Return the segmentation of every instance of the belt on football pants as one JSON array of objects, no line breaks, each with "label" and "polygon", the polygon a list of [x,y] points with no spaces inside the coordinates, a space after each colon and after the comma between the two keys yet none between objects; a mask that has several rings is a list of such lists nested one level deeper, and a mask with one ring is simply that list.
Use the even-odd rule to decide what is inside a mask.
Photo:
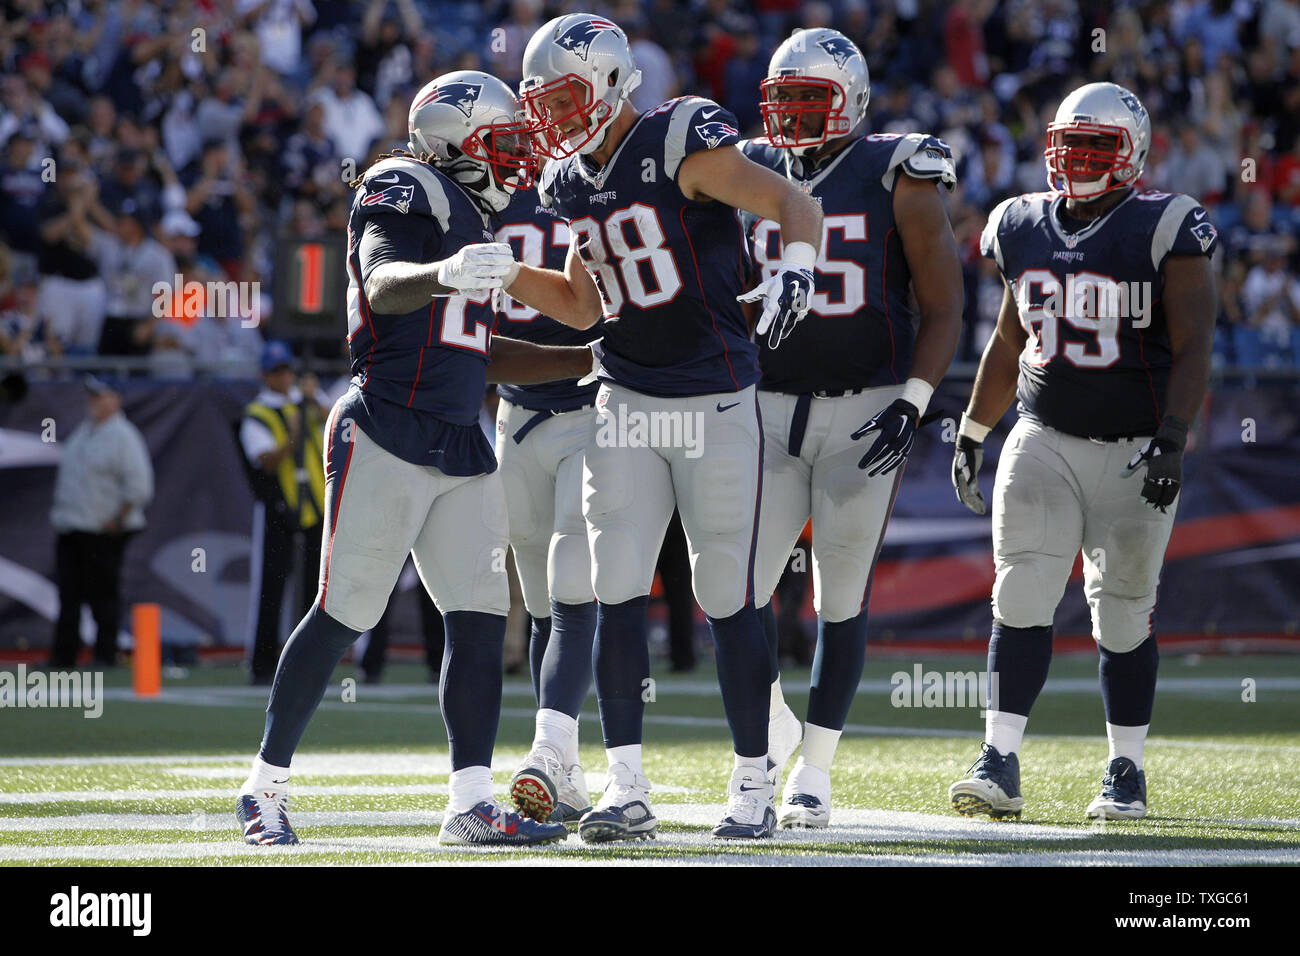
[{"label": "belt on football pants", "polygon": [[567,409],[563,411],[555,410],[543,410],[537,411],[518,428],[511,438],[517,443],[521,443],[528,433],[555,415],[562,414],[568,411],[575,411],[587,408],[593,407],[594,403],[588,403],[573,409]]},{"label": "belt on football pants", "polygon": [[866,390],[861,387],[857,388],[834,391],[825,390],[796,396],[796,402],[792,416],[788,442],[788,452],[791,457],[799,457],[806,430],[812,400],[838,398],[858,394]]}]

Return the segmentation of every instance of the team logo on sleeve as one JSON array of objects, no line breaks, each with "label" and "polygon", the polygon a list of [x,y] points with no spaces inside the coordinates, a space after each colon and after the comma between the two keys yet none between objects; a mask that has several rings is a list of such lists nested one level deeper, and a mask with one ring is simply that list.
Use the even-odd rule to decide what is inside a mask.
[{"label": "team logo on sleeve", "polygon": [[[385,188],[378,192],[370,193],[362,199],[360,205],[364,207],[372,207],[387,206],[395,209],[404,214],[408,213],[414,194],[414,186],[397,184]],[[374,179],[371,185],[375,182],[382,182]]]},{"label": "team logo on sleeve", "polygon": [[723,121],[717,120],[695,126],[695,130],[709,149],[715,148],[724,142],[728,137],[738,137],[738,129]]},{"label": "team logo on sleeve", "polygon": [[479,99],[482,91],[482,84],[455,82],[441,85],[432,90],[429,94],[412,108],[412,112],[431,103],[442,103],[456,107],[468,117]]},{"label": "team logo on sleeve", "polygon": [[1204,221],[1192,227],[1190,231],[1200,244],[1202,252],[1206,253],[1217,237],[1217,231],[1213,225],[1208,221]]},{"label": "team logo on sleeve", "polygon": [[842,36],[828,36],[818,41],[818,46],[822,48],[826,53],[834,58],[837,67],[843,67],[847,61],[859,53],[851,42]]},{"label": "team logo on sleeve", "polygon": [[602,31],[618,29],[614,23],[602,18],[594,17],[573,24],[555,39],[556,44],[573,53],[586,63],[588,57],[591,43]]}]

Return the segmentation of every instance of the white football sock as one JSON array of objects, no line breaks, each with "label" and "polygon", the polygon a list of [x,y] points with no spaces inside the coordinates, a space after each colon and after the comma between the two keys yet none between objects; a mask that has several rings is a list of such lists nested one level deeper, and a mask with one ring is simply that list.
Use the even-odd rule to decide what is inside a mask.
[{"label": "white football sock", "polygon": [[574,719],[573,733],[569,737],[568,743],[563,754],[563,762],[566,768],[580,763],[579,746],[579,742],[578,719]]},{"label": "white football sock", "polygon": [[449,785],[448,810],[454,814],[465,813],[481,802],[493,800],[493,785],[491,768],[486,766],[472,766],[450,773]]},{"label": "white football sock", "polygon": [[278,767],[267,763],[259,756],[254,759],[251,772],[240,793],[250,793],[257,790],[281,790],[287,786],[290,775],[289,767]]},{"label": "white football sock", "polygon": [[1004,757],[1012,753],[1018,753],[1023,741],[1024,732],[1027,724],[1027,716],[1005,712],[989,710],[986,716],[986,725],[985,742],[992,746]]},{"label": "white football sock", "polygon": [[786,705],[783,695],[779,677],[771,684],[770,695],[770,708],[769,717],[773,717],[780,713]]},{"label": "white football sock", "polygon": [[644,775],[642,768],[642,744],[626,745],[606,749],[608,763],[610,767],[617,763],[622,763],[631,769],[636,774]]},{"label": "white football sock", "polygon": [[537,713],[535,721],[535,732],[533,747],[545,746],[553,750],[558,758],[563,758],[569,748],[570,740],[576,735],[577,720],[562,712],[549,709],[540,709]]},{"label": "white football sock", "polygon": [[1149,729],[1149,725],[1135,726],[1119,726],[1107,722],[1106,726],[1109,749],[1108,763],[1118,757],[1126,757],[1134,762],[1138,770],[1143,770],[1144,745]]},{"label": "white football sock", "polygon": [[767,767],[767,754],[756,757],[745,757],[738,754],[734,754],[734,769],[748,768],[754,770],[759,777],[766,779]]},{"label": "white football sock", "polygon": [[826,773],[829,772],[842,731],[822,727],[806,722],[801,754],[803,762]]}]

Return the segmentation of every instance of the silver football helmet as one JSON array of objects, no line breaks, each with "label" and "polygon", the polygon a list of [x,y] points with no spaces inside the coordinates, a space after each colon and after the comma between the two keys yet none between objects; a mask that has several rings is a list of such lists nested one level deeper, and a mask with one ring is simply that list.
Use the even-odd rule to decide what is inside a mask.
[{"label": "silver football helmet", "polygon": [[[778,47],[770,60],[767,77],[761,84],[761,111],[768,138],[772,145],[790,149],[800,157],[830,140],[849,135],[864,121],[870,94],[869,70],[859,48],[840,32],[826,28],[797,30]],[[798,86],[798,98],[793,95]]]},{"label": "silver football helmet", "polygon": [[1071,198],[1091,199],[1111,191],[1133,185],[1141,174],[1151,145],[1151,124],[1147,111],[1135,94],[1123,87],[1110,82],[1098,82],[1081,86],[1066,96],[1060,105],[1053,122],[1048,125],[1045,155],[1049,186]]},{"label": "silver football helmet", "polygon": [[427,156],[430,162],[473,193],[494,212],[505,210],[515,189],[528,189],[534,182],[538,164],[518,102],[510,89],[503,81],[479,71],[457,71],[440,76],[424,86],[414,98],[408,115],[409,147],[417,156]]},{"label": "silver football helmet", "polygon": [[[641,73],[636,67],[625,32],[609,19],[587,13],[575,13],[552,19],[533,34],[524,52],[520,96],[539,150],[555,160],[575,153],[587,155],[600,147],[622,103],[641,83]],[[566,134],[561,125],[576,127]]]}]

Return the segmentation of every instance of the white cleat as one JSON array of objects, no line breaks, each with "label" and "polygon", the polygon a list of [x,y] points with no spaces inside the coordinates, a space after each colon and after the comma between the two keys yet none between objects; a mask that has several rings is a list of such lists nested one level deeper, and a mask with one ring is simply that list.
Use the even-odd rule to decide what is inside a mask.
[{"label": "white cleat", "polygon": [[549,818],[549,822],[566,823],[577,823],[582,816],[592,808],[584,770],[580,764],[576,763],[566,768],[557,785],[555,809]]},{"label": "white cleat", "polygon": [[650,783],[644,775],[635,772],[624,763],[618,762],[609,767],[604,793],[596,806],[584,814],[579,822],[579,835],[584,842],[595,843],[653,838],[657,825],[649,800]]},{"label": "white cleat", "polygon": [[769,738],[768,777],[774,788],[780,784],[782,770],[802,741],[802,724],[789,706],[785,705],[778,712],[770,717],[768,734]]},{"label": "white cleat", "polygon": [[776,815],[774,805],[774,789],[767,775],[761,770],[750,767],[741,767],[734,770],[728,785],[728,804],[722,820],[711,830],[714,838],[731,839],[756,839],[771,838],[776,826]]},{"label": "white cleat", "polygon": [[831,783],[829,773],[805,764],[801,757],[785,784],[781,806],[778,812],[778,824],[782,829],[813,829],[824,828],[829,825],[831,806]]}]

